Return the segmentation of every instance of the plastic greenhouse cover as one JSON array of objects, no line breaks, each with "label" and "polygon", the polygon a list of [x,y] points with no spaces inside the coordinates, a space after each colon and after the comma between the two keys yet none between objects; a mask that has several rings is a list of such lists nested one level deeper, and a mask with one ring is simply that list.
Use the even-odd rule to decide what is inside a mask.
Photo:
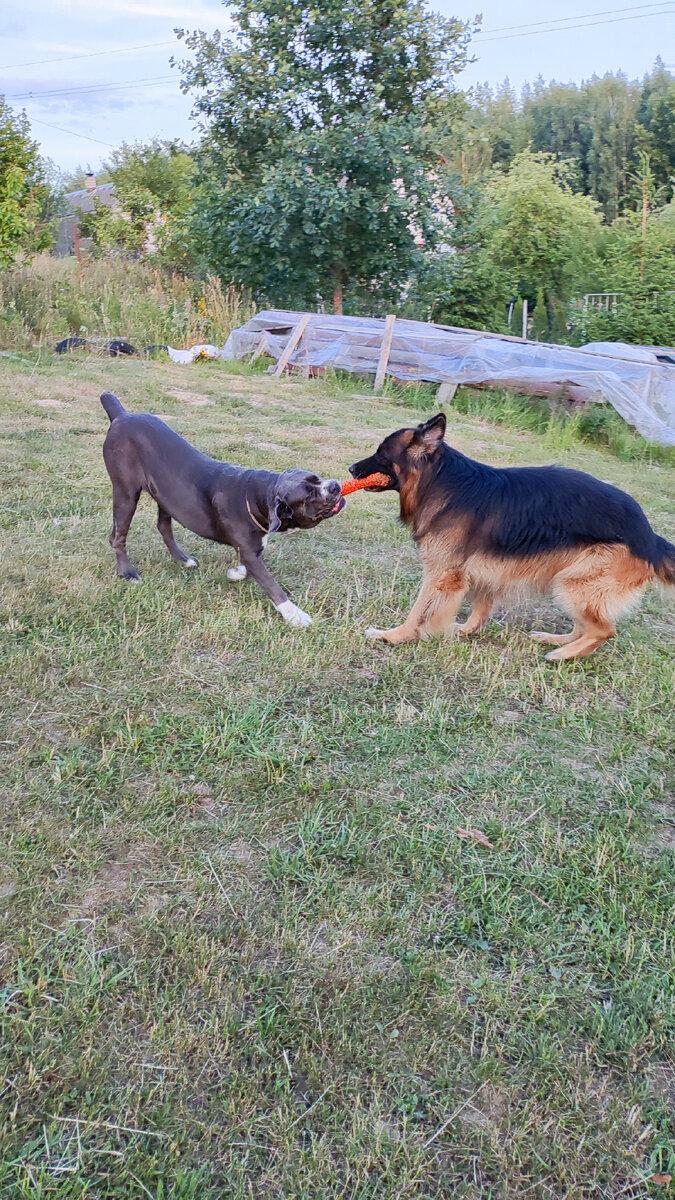
[{"label": "plastic greenhouse cover", "polygon": [[[664,348],[630,346],[619,343],[599,343],[577,348],[505,337],[397,318],[386,373],[401,380],[487,385],[549,395],[566,388],[573,398],[588,402],[607,401],[647,439],[665,445],[675,445],[675,352]],[[301,368],[326,367],[361,373],[376,373],[385,323],[380,319],[313,314],[301,339],[290,358],[290,365]],[[249,357],[259,350],[279,359],[302,313],[280,310],[264,310],[230,335],[221,353],[227,360]]]}]

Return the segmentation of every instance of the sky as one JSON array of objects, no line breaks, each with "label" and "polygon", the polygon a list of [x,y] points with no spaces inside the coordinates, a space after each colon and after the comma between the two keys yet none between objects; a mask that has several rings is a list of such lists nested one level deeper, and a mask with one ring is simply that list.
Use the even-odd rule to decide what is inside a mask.
[{"label": "sky", "polygon": [[[177,27],[210,31],[227,26],[227,8],[217,0],[55,0],[6,0],[0,15],[0,90],[13,108],[26,111],[43,152],[60,170],[69,171],[80,165],[95,172],[112,147],[123,142],[146,141],[154,137],[191,140],[195,133],[190,117],[191,101],[179,89],[179,71],[170,65],[171,56],[186,57],[173,31]],[[482,12],[482,28],[471,44],[475,60],[456,80],[462,89],[484,81],[494,86],[508,77],[517,88],[538,76],[565,82],[620,69],[632,79],[646,73],[660,54],[675,69],[675,0],[552,0],[545,6],[538,0],[484,0],[430,0],[431,9],[469,21]]]}]

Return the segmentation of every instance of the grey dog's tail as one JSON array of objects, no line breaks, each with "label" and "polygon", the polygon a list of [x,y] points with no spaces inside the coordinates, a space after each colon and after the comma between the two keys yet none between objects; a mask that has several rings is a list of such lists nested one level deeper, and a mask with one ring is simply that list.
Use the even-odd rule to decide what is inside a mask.
[{"label": "grey dog's tail", "polygon": [[118,398],[112,392],[105,392],[100,397],[101,403],[109,418],[112,424],[115,418],[127,412]]}]

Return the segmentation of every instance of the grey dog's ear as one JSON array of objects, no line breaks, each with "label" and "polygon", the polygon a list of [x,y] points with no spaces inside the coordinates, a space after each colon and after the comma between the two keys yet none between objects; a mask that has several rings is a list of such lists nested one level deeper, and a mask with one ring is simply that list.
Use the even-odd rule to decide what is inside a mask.
[{"label": "grey dog's ear", "polygon": [[288,503],[288,498],[291,488],[291,477],[303,474],[296,469],[287,469],[280,474],[272,487],[268,507],[269,526],[268,533],[275,533],[281,526],[281,517],[284,506],[288,508],[290,515],[293,511]]}]

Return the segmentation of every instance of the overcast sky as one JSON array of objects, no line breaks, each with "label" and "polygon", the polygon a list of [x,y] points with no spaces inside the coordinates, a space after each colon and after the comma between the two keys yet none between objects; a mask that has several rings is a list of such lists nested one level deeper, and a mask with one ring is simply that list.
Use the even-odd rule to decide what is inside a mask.
[{"label": "overcast sky", "polygon": [[[191,137],[190,99],[180,93],[178,71],[169,67],[172,54],[182,54],[172,29],[183,26],[211,31],[226,24],[226,6],[213,0],[64,0],[8,0],[0,17],[0,89],[13,107],[26,110],[44,153],[64,170],[82,164],[95,170],[111,147],[123,141]],[[430,8],[468,20],[483,11],[482,31],[472,43],[477,61],[458,78],[461,88],[484,80],[494,85],[508,76],[517,87],[541,74],[547,80],[576,81],[609,71],[623,70],[630,78],[644,75],[659,54],[675,67],[675,0],[630,3],[626,0],[556,0],[544,6],[540,0],[485,0],[481,6],[466,0],[432,0]]]}]

